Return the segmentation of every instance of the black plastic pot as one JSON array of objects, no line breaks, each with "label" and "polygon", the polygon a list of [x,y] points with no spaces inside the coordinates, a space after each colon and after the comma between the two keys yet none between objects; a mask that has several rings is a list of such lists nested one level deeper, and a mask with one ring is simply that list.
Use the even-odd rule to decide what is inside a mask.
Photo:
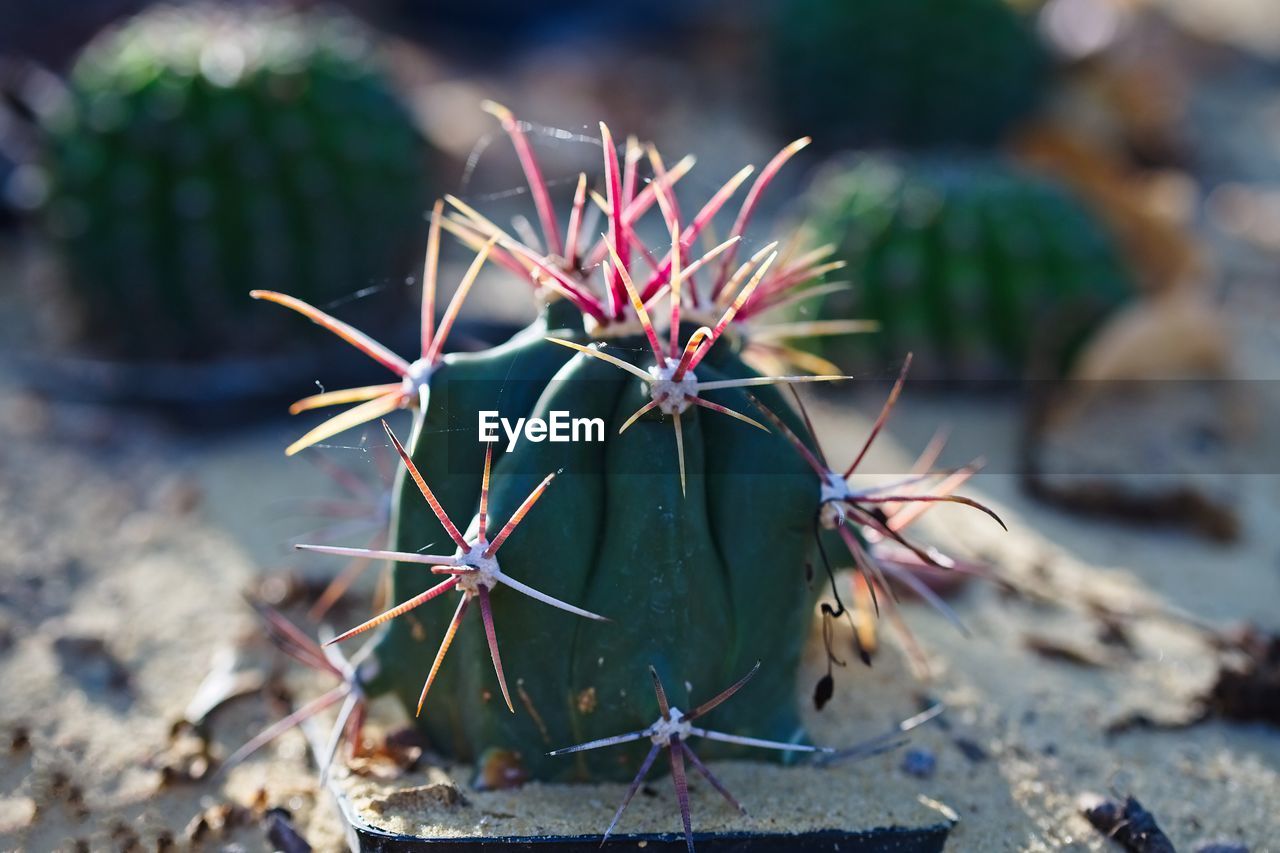
[{"label": "black plastic pot", "polygon": [[[697,850],[707,853],[814,853],[832,851],[843,853],[940,853],[952,825],[945,823],[930,827],[915,829],[892,827],[855,831],[828,830],[796,834],[694,834]],[[687,850],[683,835],[616,835],[602,847],[600,836],[513,838],[456,838],[434,839],[390,834],[368,826],[355,828],[356,840],[352,850],[388,853],[509,853],[515,851],[559,851],[563,853],[592,853],[599,850],[642,850],[646,853],[674,853]]]},{"label": "black plastic pot", "polygon": [[[646,853],[675,853],[686,850],[685,838],[680,833],[615,835],[602,847],[601,835],[516,837],[434,838],[393,833],[371,825],[364,821],[336,782],[331,780],[328,785],[342,816],[350,849],[362,853],[533,853],[593,853],[600,850],[642,850]],[[694,833],[696,848],[703,853],[917,853],[941,853],[955,820],[940,814],[937,823],[920,827],[887,826],[856,830],[827,830],[799,833]]]}]

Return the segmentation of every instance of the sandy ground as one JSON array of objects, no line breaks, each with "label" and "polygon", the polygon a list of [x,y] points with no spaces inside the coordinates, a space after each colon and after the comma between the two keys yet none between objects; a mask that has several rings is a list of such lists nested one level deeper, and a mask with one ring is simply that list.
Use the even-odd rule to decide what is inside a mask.
[{"label": "sandy ground", "polygon": [[[313,802],[312,777],[297,758],[248,765],[222,785],[185,783],[180,776],[198,750],[181,739],[171,748],[169,729],[180,717],[219,649],[251,635],[252,623],[239,594],[260,569],[232,534],[209,522],[201,478],[190,471],[191,443],[147,422],[73,407],[50,407],[6,393],[2,404],[0,540],[5,543],[0,585],[0,635],[3,639],[1,718],[5,752],[0,761],[0,847],[25,850],[160,848],[198,836],[197,815],[230,799],[252,804],[263,787],[270,806],[281,805],[306,818]],[[215,726],[213,749],[223,755],[270,715],[256,699],[228,707]],[[263,844],[263,834],[253,826],[243,838],[252,850]]]}]

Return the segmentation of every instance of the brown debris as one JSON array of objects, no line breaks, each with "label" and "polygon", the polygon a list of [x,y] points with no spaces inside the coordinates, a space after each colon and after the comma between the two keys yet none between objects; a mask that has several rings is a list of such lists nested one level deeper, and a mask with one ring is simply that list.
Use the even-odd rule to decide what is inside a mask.
[{"label": "brown debris", "polygon": [[1197,715],[1193,713],[1180,720],[1158,720],[1143,712],[1134,712],[1112,720],[1104,727],[1103,732],[1109,738],[1137,731],[1177,731],[1203,722],[1204,714]]},{"label": "brown debris", "polygon": [[530,695],[524,687],[524,679],[518,679],[516,683],[516,689],[519,699],[537,727],[544,742],[550,744],[551,740],[549,731],[541,715],[535,706]]},{"label": "brown debris", "polygon": [[71,779],[69,775],[62,771],[55,771],[49,776],[45,786],[48,799],[64,802],[70,813],[79,820],[84,820],[91,814],[84,798],[83,789]]},{"label": "brown debris", "polygon": [[1208,713],[1229,719],[1244,721],[1261,721],[1280,726],[1280,634],[1266,632],[1254,626],[1247,626],[1226,639],[1228,649],[1236,653],[1231,660],[1225,661],[1220,668],[1217,680],[1205,700]]},{"label": "brown debris", "polygon": [[1108,662],[1085,649],[1076,647],[1052,638],[1027,632],[1023,637],[1023,643],[1028,650],[1048,660],[1062,662],[1084,667],[1098,668],[1107,666]]},{"label": "brown debris", "polygon": [[380,814],[390,811],[406,810],[413,811],[440,807],[451,808],[467,807],[471,804],[456,786],[446,783],[438,783],[396,790],[385,797],[371,802],[368,807],[376,813]]},{"label": "brown debris", "polygon": [[1175,848],[1157,824],[1153,815],[1149,812],[1132,796],[1127,796],[1122,803],[1094,794],[1085,794],[1080,801],[1080,810],[1090,824],[1111,839],[1133,853],[1175,853]]},{"label": "brown debris", "polygon": [[1098,602],[1086,602],[1091,613],[1098,623],[1096,638],[1099,643],[1128,656],[1136,656],[1137,650],[1124,616],[1110,609]]},{"label": "brown debris", "polygon": [[522,755],[515,751],[495,748],[484,751],[477,764],[476,775],[472,785],[479,790],[498,790],[519,787],[529,780],[528,772],[523,763]]},{"label": "brown debris", "polygon": [[1029,495],[1046,503],[1078,514],[1141,524],[1179,526],[1197,533],[1213,541],[1227,543],[1235,541],[1239,535],[1239,522],[1234,512],[1215,503],[1190,487],[1174,488],[1160,495],[1150,496],[1126,492],[1104,481],[1078,483],[1073,486],[1052,485],[1037,472],[1024,475],[1024,487]]},{"label": "brown debris", "polygon": [[136,831],[126,823],[122,821],[116,821],[110,828],[108,833],[115,849],[127,853],[144,850],[140,837]]},{"label": "brown debris", "polygon": [[379,742],[348,760],[347,766],[350,771],[358,776],[386,781],[392,781],[417,768],[427,746],[424,736],[414,728],[402,728],[389,733]]},{"label": "brown debris", "polygon": [[199,843],[221,837],[230,830],[247,825],[251,817],[249,811],[243,807],[232,803],[223,803],[208,807],[191,819],[184,830],[183,838],[190,843]]},{"label": "brown debris", "polygon": [[954,737],[953,743],[966,759],[975,764],[986,762],[989,758],[987,751],[982,746],[972,739],[965,737]]},{"label": "brown debris", "polygon": [[127,692],[129,687],[129,673],[122,663],[113,655],[102,639],[95,637],[67,635],[54,639],[53,647],[64,673],[78,681],[85,690],[92,695],[109,691],[117,693]]},{"label": "brown debris", "polygon": [[595,687],[589,687],[578,693],[575,704],[578,712],[585,715],[592,713],[596,710],[598,703],[598,699]]},{"label": "brown debris", "polygon": [[159,772],[157,787],[163,789],[174,785],[201,781],[207,777],[214,763],[210,750],[210,744],[196,729],[184,726],[177,726],[172,730],[169,746],[147,762]]},{"label": "brown debris", "polygon": [[292,816],[286,809],[276,807],[268,810],[264,816],[267,838],[273,850],[283,853],[310,853],[312,847],[302,836],[294,826]]},{"label": "brown debris", "polygon": [[[1241,522],[1233,508],[1218,502],[1192,485],[1176,485],[1161,491],[1145,491],[1117,482],[1115,477],[1055,477],[1046,461],[1055,419],[1073,403],[1063,392],[1049,387],[1037,387],[1028,400],[1019,447],[1021,484],[1024,493],[1041,502],[1076,514],[1141,525],[1166,526],[1196,533],[1214,542],[1233,542],[1239,538]],[[1033,386],[1052,386],[1056,383],[1032,383]]]}]

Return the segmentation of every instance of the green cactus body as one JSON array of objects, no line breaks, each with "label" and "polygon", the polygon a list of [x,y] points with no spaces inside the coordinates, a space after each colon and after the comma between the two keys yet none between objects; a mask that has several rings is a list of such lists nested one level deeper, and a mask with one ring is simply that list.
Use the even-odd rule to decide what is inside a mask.
[{"label": "green cactus body", "polygon": [[997,141],[1008,126],[1035,108],[1045,84],[1049,63],[1034,33],[1003,0],[795,0],[777,4],[779,14],[770,32],[773,42],[776,100],[790,130],[812,133],[823,146],[987,144]]},{"label": "green cactus body", "polygon": [[83,303],[90,337],[100,347],[124,357],[202,358],[216,353],[276,352],[285,336],[279,315],[251,310],[245,287],[279,287],[321,305],[365,287],[402,278],[404,251],[412,248],[426,195],[425,144],[377,66],[370,37],[350,18],[317,13],[305,15],[268,8],[192,6],[155,8],[99,36],[81,55],[72,71],[67,106],[50,118],[48,228],[65,250],[73,292]]},{"label": "green cactus body", "polygon": [[810,203],[811,224],[819,238],[837,245],[836,256],[847,263],[851,288],[801,304],[801,316],[865,318],[880,324],[879,334],[815,340],[806,346],[849,369],[897,365],[910,350],[916,352],[916,376],[998,377],[1015,375],[1031,366],[1059,374],[1091,330],[1133,293],[1130,275],[1104,229],[1059,187],[983,159],[893,161],[877,155],[837,168],[816,182]]},{"label": "green cactus body", "polygon": [[[547,416],[555,410],[605,420],[605,441],[556,444],[524,441],[498,459],[492,475],[491,535],[548,472],[562,471],[498,555],[503,572],[612,620],[592,623],[500,589],[491,597],[507,676],[516,695],[514,716],[503,704],[479,624],[460,631],[418,721],[441,751],[471,761],[490,748],[516,752],[535,778],[628,778],[648,747],[578,755],[574,761],[545,756],[555,746],[646,727],[657,714],[652,695],[635,676],[651,663],[673,685],[673,702],[687,702],[683,684],[697,696],[763,662],[750,702],[721,711],[716,724],[727,731],[783,740],[803,737],[798,716],[796,674],[815,595],[805,578],[819,496],[818,480],[784,439],[716,413],[691,409],[682,418],[688,490],[682,496],[672,419],[647,414],[619,436],[618,427],[649,398],[642,382],[617,368],[542,340],[549,323],[545,318],[512,342],[487,354],[449,357],[432,379],[430,402],[415,429],[412,457],[453,519],[476,515],[483,448],[474,438],[478,410],[499,409],[504,417]],[[384,687],[393,689],[413,709],[432,657],[453,613],[449,603],[437,601],[391,623],[378,648]],[[449,540],[410,479],[400,483],[393,545],[411,552]],[[394,600],[405,601],[439,580],[419,565],[401,563],[394,571]],[[707,357],[697,370],[700,379],[754,375],[728,347]],[[705,398],[743,413],[753,408],[739,388],[707,393]],[[611,340],[608,351],[628,360],[645,351],[643,337]],[[774,389],[760,388],[757,398],[791,419],[790,409]],[[579,321],[577,334],[561,328],[555,334],[585,342]],[[461,428],[466,440],[449,441],[447,431]]]}]

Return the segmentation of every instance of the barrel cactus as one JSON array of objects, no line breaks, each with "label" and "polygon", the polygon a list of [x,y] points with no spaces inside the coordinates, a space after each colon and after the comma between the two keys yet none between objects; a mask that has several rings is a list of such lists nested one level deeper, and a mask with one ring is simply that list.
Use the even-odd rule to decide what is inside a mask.
[{"label": "barrel cactus", "polygon": [[51,193],[46,219],[52,235],[65,251],[72,294],[83,304],[88,336],[101,348],[121,357],[174,359],[275,351],[285,339],[278,318],[251,309],[244,285],[282,287],[320,305],[390,278],[403,251],[412,248],[426,196],[426,146],[376,60],[374,39],[351,18],[328,12],[297,13],[266,4],[218,5],[156,6],[97,37],[80,55],[70,75],[67,103],[48,120]]},{"label": "barrel cactus", "polygon": [[[647,729],[657,710],[640,674],[648,666],[676,689],[672,703],[706,695],[760,664],[747,701],[717,710],[715,726],[728,737],[708,744],[708,754],[735,754],[756,742],[801,743],[797,669],[819,590],[807,570],[825,517],[847,521],[856,539],[863,515],[823,512],[829,502],[875,505],[875,494],[832,493],[791,443],[806,427],[777,387],[841,379],[831,375],[763,376],[744,363],[742,323],[781,301],[823,266],[823,252],[783,252],[770,243],[737,264],[736,253],[761,193],[799,145],[787,147],[756,178],[722,244],[695,252],[696,241],[750,174],[743,169],[686,221],[672,189],[689,164],[667,168],[657,152],[629,141],[621,157],[603,125],[604,188],[594,201],[606,214],[603,236],[587,238],[583,214],[589,193],[580,179],[564,232],[523,125],[494,106],[524,166],[542,233],[538,245],[522,242],[464,201],[450,196],[434,210],[427,251],[421,356],[410,362],[309,305],[276,293],[257,293],[328,327],[393,372],[392,383],[313,396],[303,405],[357,404],[303,436],[291,452],[400,408],[414,412],[413,433],[404,445],[388,425],[386,435],[403,460],[390,551],[317,545],[300,548],[346,556],[363,554],[394,561],[393,608],[336,638],[338,643],[374,629],[377,672],[368,689],[395,691],[440,752],[457,760],[485,762],[498,753],[524,776],[544,779],[631,778],[647,747],[636,737],[617,750],[573,752],[573,761],[547,755],[555,747]],[[504,345],[479,353],[444,353],[443,342],[480,264],[492,261],[530,282],[544,307],[539,319]],[[528,431],[520,441],[480,442],[484,412],[495,421],[554,423],[557,411],[604,425],[596,436],[556,442]],[[458,294],[435,324],[436,266],[443,229],[478,252]],[[641,242],[637,222],[655,207],[670,241]],[[462,624],[472,608],[481,626]]]},{"label": "barrel cactus", "polygon": [[1004,0],[790,0],[776,3],[778,15],[768,34],[773,46],[774,86],[779,112],[790,125],[809,128],[824,146],[884,144],[903,145],[986,145],[998,140],[1006,129],[1035,108],[1045,87],[1049,61],[1034,32]]},{"label": "barrel cactus", "polygon": [[801,304],[800,316],[863,317],[878,323],[878,335],[810,342],[816,351],[848,369],[897,364],[910,350],[915,352],[918,377],[1010,377],[1034,366],[1039,373],[1058,374],[1089,333],[1110,312],[1132,295],[1131,277],[1109,235],[1089,212],[1058,186],[984,158],[891,159],[883,156],[867,156],[834,168],[816,181],[809,206],[813,231],[836,245],[836,256],[845,262],[851,286]]}]

